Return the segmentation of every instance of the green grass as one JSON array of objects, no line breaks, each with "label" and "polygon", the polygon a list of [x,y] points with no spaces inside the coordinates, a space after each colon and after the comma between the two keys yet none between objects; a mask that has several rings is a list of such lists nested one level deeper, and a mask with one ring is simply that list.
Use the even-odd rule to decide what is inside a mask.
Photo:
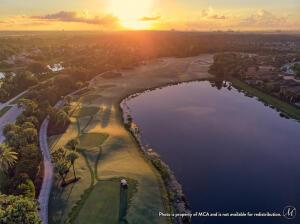
[{"label": "green grass", "polygon": [[[79,159],[75,162],[76,175],[81,179],[77,182],[69,185],[63,188],[59,186],[58,182],[58,178],[55,178],[52,189],[50,197],[49,208],[49,224],[60,224],[64,223],[75,204],[79,201],[86,190],[90,188],[93,184],[94,179],[87,164],[86,159],[83,155],[79,153]],[[77,137],[78,135],[76,122],[74,120],[70,125],[65,133],[61,135],[53,136],[49,141],[52,151],[59,148],[64,146],[69,140]],[[67,178],[72,178],[73,176],[72,172],[70,172]]]},{"label": "green grass", "polygon": [[123,136],[112,136],[102,145],[102,149],[97,166],[97,177],[102,180],[119,176],[123,176],[138,181],[138,188],[127,213],[127,219],[129,223],[142,223],[146,224],[159,223],[163,224],[169,221],[165,218],[157,217],[158,211],[166,211],[162,202],[167,199],[166,193],[162,187],[158,185],[158,173],[153,166],[143,159],[141,152],[137,151],[134,141],[131,141],[131,137],[127,135]]},{"label": "green grass", "polygon": [[10,109],[11,109],[12,106],[6,106],[0,110],[0,117],[1,117]]},{"label": "green grass", "polygon": [[273,106],[274,107],[285,114],[295,119],[300,120],[300,109],[290,104],[272,96],[261,91],[248,85],[245,83],[237,79],[231,78],[233,79],[229,79],[235,88],[243,90],[249,94],[253,95],[257,97],[262,101]]},{"label": "green grass", "polygon": [[[49,207],[49,223],[52,224],[64,223],[75,204],[81,199],[82,195],[86,190],[90,188],[94,180],[88,167],[84,156],[80,155],[78,161],[77,159],[75,165],[76,171],[76,175],[81,178],[78,182],[74,183],[62,188],[58,185],[57,178],[51,192]],[[67,178],[73,178],[73,174],[70,171]]]},{"label": "green grass", "polygon": [[94,116],[99,110],[99,108],[97,107],[82,107],[80,108],[76,111],[74,112],[73,116],[76,117]]},{"label": "green grass", "polygon": [[127,190],[120,195],[120,187],[119,183],[120,179],[114,179],[112,180],[99,181],[93,188],[88,198],[85,202],[78,215],[74,223],[77,224],[85,223],[88,224],[119,224],[119,215],[123,216],[126,215],[126,210],[134,193],[136,192],[136,181],[129,181],[129,186]]},{"label": "green grass", "polygon": [[98,98],[99,98],[102,96],[98,94],[88,94],[83,96],[82,96],[80,100],[82,102],[87,103],[91,103]]},{"label": "green grass", "polygon": [[79,139],[80,143],[79,148],[89,149],[97,147],[100,147],[104,141],[108,138],[108,134],[104,133],[85,133],[81,135],[80,134]]},{"label": "green grass", "polygon": [[85,132],[85,130],[89,125],[93,118],[93,116],[85,116],[87,117],[79,118],[77,119],[78,133],[80,133],[80,134]]}]

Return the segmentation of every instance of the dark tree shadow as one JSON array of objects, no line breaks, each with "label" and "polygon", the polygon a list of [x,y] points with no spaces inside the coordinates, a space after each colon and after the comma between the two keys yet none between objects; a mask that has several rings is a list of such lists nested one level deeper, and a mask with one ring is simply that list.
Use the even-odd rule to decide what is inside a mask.
[{"label": "dark tree shadow", "polygon": [[128,192],[127,187],[125,188],[121,186],[120,187],[120,196],[119,213],[119,223],[122,224],[126,224],[127,222],[126,217],[128,201]]}]

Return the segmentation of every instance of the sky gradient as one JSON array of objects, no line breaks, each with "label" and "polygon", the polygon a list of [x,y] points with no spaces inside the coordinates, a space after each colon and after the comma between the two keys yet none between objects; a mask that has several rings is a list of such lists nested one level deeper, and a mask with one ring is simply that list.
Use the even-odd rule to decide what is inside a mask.
[{"label": "sky gradient", "polygon": [[168,30],[172,29],[181,30],[197,30],[201,31],[224,30],[285,30],[300,30],[300,1],[298,0],[232,0],[50,0],[28,0],[24,1],[16,0],[0,0],[0,30],[109,30],[132,29],[145,29]]}]

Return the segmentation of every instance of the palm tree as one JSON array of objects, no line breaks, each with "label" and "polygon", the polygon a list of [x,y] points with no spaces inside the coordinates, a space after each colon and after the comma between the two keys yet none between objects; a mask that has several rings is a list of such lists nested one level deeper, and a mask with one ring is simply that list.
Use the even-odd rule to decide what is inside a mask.
[{"label": "palm tree", "polygon": [[79,157],[77,153],[73,152],[69,153],[66,157],[66,160],[70,162],[72,166],[73,170],[73,175],[74,173],[75,180],[77,180],[75,169],[75,162]]},{"label": "palm tree", "polygon": [[67,113],[63,110],[59,110],[56,114],[56,124],[63,123],[64,126],[69,120],[69,117]]},{"label": "palm tree", "polygon": [[67,96],[65,96],[64,99],[68,106],[69,104],[70,106],[71,101],[72,103],[73,97],[69,95]]},{"label": "palm tree", "polygon": [[51,153],[52,159],[52,160],[54,163],[58,163],[60,161],[65,160],[66,154],[66,150],[62,149],[64,148],[60,148]]},{"label": "palm tree", "polygon": [[67,162],[62,160],[55,164],[55,167],[57,171],[61,177],[62,179],[62,184],[60,185],[64,186],[66,183],[66,182],[65,178],[67,174],[69,171],[69,167],[70,167],[68,163]]},{"label": "palm tree", "polygon": [[12,150],[7,144],[0,144],[0,169],[4,171],[6,171],[15,164],[18,158],[17,155],[17,153],[13,151]]},{"label": "palm tree", "polygon": [[76,151],[77,147],[79,144],[79,140],[77,139],[71,139],[67,144],[66,146],[67,148],[72,150],[75,151]]}]

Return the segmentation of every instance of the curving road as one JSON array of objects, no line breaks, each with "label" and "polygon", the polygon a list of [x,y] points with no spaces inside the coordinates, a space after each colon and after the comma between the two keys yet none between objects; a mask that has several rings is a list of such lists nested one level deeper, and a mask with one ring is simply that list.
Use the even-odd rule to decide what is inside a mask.
[{"label": "curving road", "polygon": [[[53,182],[53,178],[54,174],[53,169],[53,165],[51,161],[51,156],[47,138],[47,132],[49,121],[49,117],[47,117],[43,122],[40,127],[39,134],[39,139],[40,149],[42,153],[43,157],[44,171],[43,180],[38,200],[39,204],[40,210],[39,214],[43,224],[48,224],[48,207],[51,190]],[[64,104],[64,100],[61,100],[56,103],[55,108],[59,108],[63,106]],[[70,96],[75,94],[78,92],[82,91],[84,88],[77,90],[69,94]]]},{"label": "curving road", "polygon": [[43,224],[48,224],[48,210],[49,198],[51,190],[53,179],[53,165],[52,165],[50,152],[47,140],[47,131],[49,122],[49,118],[47,117],[43,122],[40,128],[39,135],[40,148],[42,152],[43,157],[44,169],[44,173],[42,185],[39,195],[38,202],[39,200],[40,210],[40,217],[42,221]]},{"label": "curving road", "polygon": [[[48,209],[49,199],[53,181],[53,165],[51,159],[50,150],[48,144],[47,132],[49,121],[49,116],[46,117],[40,127],[39,134],[39,139],[40,149],[42,153],[43,157],[44,171],[43,180],[38,200],[39,204],[40,210],[39,214],[43,224],[48,224]],[[54,107],[57,108],[63,106],[64,102],[63,100],[59,100]]]}]

